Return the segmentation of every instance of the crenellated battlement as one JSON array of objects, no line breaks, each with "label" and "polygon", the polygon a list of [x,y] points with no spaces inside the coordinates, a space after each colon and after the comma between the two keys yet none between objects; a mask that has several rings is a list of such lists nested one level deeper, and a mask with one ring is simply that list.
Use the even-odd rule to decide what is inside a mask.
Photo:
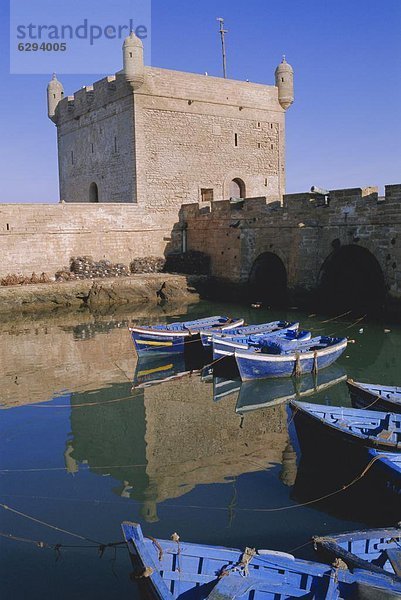
[{"label": "crenellated battlement", "polygon": [[[320,286],[322,272],[333,258],[349,254],[351,262],[356,255],[370,261],[372,273],[382,273],[371,283],[393,302],[401,302],[401,184],[386,186],[384,196],[380,198],[377,187],[354,188],[284,195],[283,202],[266,202],[266,198],[255,198],[232,202],[228,201],[216,202],[207,207],[198,204],[184,205],[181,210],[180,219],[181,225],[186,231],[188,249],[204,252],[211,257],[212,274],[217,278],[235,283],[247,284],[257,259],[268,256],[280,261],[288,279],[288,289],[294,293],[309,294]],[[355,277],[359,276],[359,268],[355,262]]]},{"label": "crenellated battlement", "polygon": [[55,120],[58,126],[71,119],[76,119],[89,112],[98,109],[132,94],[133,93],[131,88],[121,73],[105,77],[91,85],[86,86],[77,91],[72,95],[67,96],[60,100],[55,110]]},{"label": "crenellated battlement", "polygon": [[401,185],[386,185],[384,198],[379,196],[377,187],[355,188],[332,190],[325,196],[310,192],[290,194],[284,195],[282,204],[278,202],[267,202],[265,197],[249,198],[240,202],[234,202],[227,200],[214,202],[209,206],[203,206],[198,203],[182,205],[182,218],[211,218],[215,216],[223,218],[236,218],[246,219],[255,214],[260,218],[267,217],[273,220],[288,219],[292,217],[313,216],[319,219],[324,215],[328,217],[347,215],[351,216],[355,215],[361,218],[372,218],[376,214],[391,214],[401,208]]}]

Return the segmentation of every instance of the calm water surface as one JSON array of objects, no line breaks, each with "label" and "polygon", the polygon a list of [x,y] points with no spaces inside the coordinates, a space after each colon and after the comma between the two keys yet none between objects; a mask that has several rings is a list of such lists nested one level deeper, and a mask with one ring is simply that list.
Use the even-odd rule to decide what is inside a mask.
[{"label": "calm water surface", "polygon": [[[249,323],[284,318],[301,321],[303,327],[318,333],[346,335],[355,340],[333,369],[319,374],[317,383],[307,377],[294,387],[292,380],[242,385],[234,379],[213,378],[207,372],[190,374],[151,386],[152,380],[188,368],[173,360],[138,365],[126,323],[176,320],[179,310],[169,317],[163,309],[153,315],[133,314],[111,317],[94,317],[85,313],[4,324],[0,326],[1,385],[0,502],[21,512],[58,527],[102,543],[121,541],[120,522],[126,520],[140,521],[146,534],[164,538],[177,531],[184,540],[241,547],[245,545],[291,551],[307,543],[311,535],[377,525],[389,525],[383,510],[366,507],[365,498],[344,491],[330,500],[303,507],[295,507],[301,501],[322,496],[327,473],[311,477],[300,461],[295,433],[284,399],[301,392],[308,401],[350,405],[344,376],[377,383],[400,384],[401,328],[387,324],[357,322],[348,316],[324,324],[325,317],[303,314],[295,310],[280,312],[203,302],[190,308],[190,319],[209,314],[243,314]],[[96,548],[62,548],[58,560],[54,550],[2,537],[0,597],[18,599],[28,598],[87,599],[138,597],[136,586],[129,580],[130,564],[125,547],[106,551],[100,559]],[[80,545],[86,542],[0,508],[0,533],[53,544]],[[314,558],[311,544],[294,551],[299,557]],[[294,506],[281,511],[260,510]]]}]

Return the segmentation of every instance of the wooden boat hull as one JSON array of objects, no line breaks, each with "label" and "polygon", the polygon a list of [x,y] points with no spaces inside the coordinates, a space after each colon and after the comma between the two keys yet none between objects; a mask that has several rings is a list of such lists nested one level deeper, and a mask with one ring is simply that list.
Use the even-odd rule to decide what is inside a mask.
[{"label": "wooden boat hull", "polygon": [[242,381],[260,378],[279,377],[291,377],[296,371],[301,375],[325,368],[331,365],[340,357],[347,347],[347,340],[344,340],[332,346],[316,351],[316,354],[312,351],[299,354],[297,359],[297,353],[273,355],[257,353],[247,350],[235,350],[235,358]]},{"label": "wooden boat hull", "polygon": [[[388,388],[386,392],[385,386],[376,386],[373,384],[369,384],[369,389],[367,389],[367,384],[362,384],[349,379],[348,378],[347,383],[353,406],[357,408],[381,411],[388,411],[401,413],[401,388]],[[397,400],[393,390],[397,390]]]},{"label": "wooden boat hull", "polygon": [[401,528],[386,528],[349,532],[322,537],[314,537],[313,540],[315,549],[323,559],[331,563],[337,558],[343,560],[350,569],[362,569],[384,575],[401,584]]},{"label": "wooden boat hull", "polygon": [[233,320],[227,317],[217,316],[192,321],[180,322],[164,326],[153,326],[147,327],[135,326],[129,328],[136,351],[138,355],[144,355],[148,353],[177,353],[184,352],[185,347],[190,343],[198,343],[200,346],[200,334],[201,330],[221,330],[237,327],[243,323],[243,319],[239,319]]},{"label": "wooden boat hull", "polygon": [[229,336],[237,336],[241,337],[249,335],[263,335],[275,331],[279,331],[285,329],[293,331],[297,330],[299,326],[298,322],[291,323],[284,321],[275,321],[262,324],[258,324],[245,326],[227,328],[223,329],[223,327],[220,332],[218,330],[214,331],[201,331],[201,337],[202,345],[206,348],[211,348],[214,340],[216,336],[220,336],[226,334]]},{"label": "wooden boat hull", "polygon": [[[398,502],[400,507],[401,507],[401,454],[387,453],[382,453],[369,448],[368,455],[369,460],[376,457],[377,459],[371,468],[371,477],[375,485],[383,489],[389,500]],[[401,508],[400,509],[399,516],[401,516]]]},{"label": "wooden boat hull", "polygon": [[257,343],[259,339],[276,338],[285,338],[291,335],[298,335],[293,341],[304,341],[311,338],[311,333],[307,331],[296,333],[298,330],[286,328],[286,329],[275,330],[254,336],[239,336],[231,337],[228,335],[224,337],[218,336],[214,337],[212,341],[213,353],[213,359],[216,360],[220,358],[234,356],[235,350],[247,350],[252,342]]},{"label": "wooden boat hull", "polygon": [[122,522],[122,528],[134,569],[134,575],[148,595],[158,600],[175,600],[179,599],[194,600],[282,600],[290,598],[313,598],[317,600],[338,600],[340,597],[345,600],[362,596],[355,595],[361,587],[371,593],[384,593],[388,596],[376,595],[376,598],[395,597],[401,593],[401,585],[385,576],[364,571],[353,573],[346,570],[335,569],[323,564],[296,559],[292,555],[271,551],[258,551],[244,567],[244,551],[222,547],[188,543],[177,540],[156,540],[152,538],[144,538],[140,526],[134,523]]},{"label": "wooden boat hull", "polygon": [[[387,417],[386,413],[320,405],[291,401],[290,405],[293,412],[293,418],[301,451],[304,457],[310,457],[315,462],[317,458],[325,462],[329,456],[335,461],[345,460],[345,467],[347,463],[347,457],[351,456],[354,465],[362,467],[368,463],[367,454],[367,449],[371,448],[384,452],[400,452],[401,446],[399,442],[388,441],[373,435],[358,435],[347,429],[329,422],[328,417],[332,416],[345,419],[354,417],[362,419],[362,423],[366,422],[366,427],[371,424],[369,431],[374,431],[375,423],[379,429],[381,420]],[[313,411],[320,411],[320,416],[316,414]]]},{"label": "wooden boat hull", "polygon": [[137,354],[139,355],[145,355],[151,352],[154,353],[184,353],[185,343],[196,338],[188,332],[183,332],[171,333],[164,331],[159,332],[151,329],[139,328],[131,328],[130,330]]},{"label": "wooden boat hull", "polygon": [[236,331],[244,325],[244,319],[239,319],[227,325],[222,327],[212,328],[208,328],[200,331],[200,340],[204,348],[208,350],[212,348],[212,341],[214,335],[221,335],[227,333],[228,335],[231,330]]}]

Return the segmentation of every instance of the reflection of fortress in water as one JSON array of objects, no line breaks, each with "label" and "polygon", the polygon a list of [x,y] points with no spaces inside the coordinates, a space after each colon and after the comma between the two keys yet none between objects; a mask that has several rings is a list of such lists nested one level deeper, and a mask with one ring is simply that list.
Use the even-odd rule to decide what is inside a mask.
[{"label": "reflection of fortress in water", "polygon": [[[292,485],[296,475],[296,457],[288,439],[286,407],[282,405],[253,412],[242,418],[235,413],[236,394],[227,397],[220,403],[213,403],[212,384],[203,382],[199,376],[189,376],[182,379],[134,391],[132,399],[110,402],[114,399],[130,397],[131,384],[118,384],[93,392],[73,394],[71,418],[72,440],[66,451],[67,467],[75,470],[77,462],[88,461],[89,467],[99,474],[109,474],[122,483],[114,491],[118,494],[142,502],[142,516],[149,521],[157,520],[157,503],[184,495],[200,484],[221,483],[244,473],[268,469],[282,463],[281,480],[287,485]],[[100,403],[93,407],[77,408],[83,402]]]}]

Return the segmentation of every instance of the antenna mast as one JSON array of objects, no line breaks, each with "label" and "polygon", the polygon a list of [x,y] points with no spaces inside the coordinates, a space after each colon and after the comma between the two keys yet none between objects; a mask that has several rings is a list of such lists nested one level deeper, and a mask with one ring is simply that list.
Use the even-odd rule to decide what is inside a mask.
[{"label": "antenna mast", "polygon": [[223,75],[224,78],[227,78],[226,59],[225,39],[225,35],[228,31],[224,29],[224,19],[222,18],[217,18],[217,22],[218,20],[220,24],[220,28],[219,30],[221,38],[222,50]]}]

